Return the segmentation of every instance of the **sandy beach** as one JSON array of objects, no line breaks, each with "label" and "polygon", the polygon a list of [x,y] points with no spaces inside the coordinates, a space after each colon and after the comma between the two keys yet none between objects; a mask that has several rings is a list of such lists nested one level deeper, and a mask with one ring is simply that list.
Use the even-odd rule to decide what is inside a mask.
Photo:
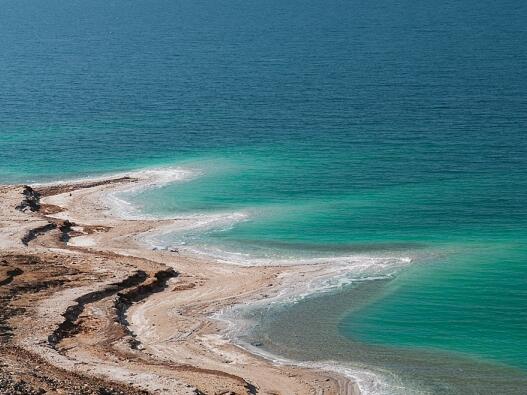
[{"label": "sandy beach", "polygon": [[238,266],[176,251],[153,249],[142,241],[145,236],[167,227],[185,226],[187,219],[124,218],[111,208],[111,199],[116,199],[116,193],[157,183],[172,182],[174,178],[159,179],[158,175],[146,172],[98,179],[30,186],[4,186],[0,188],[0,342],[0,378],[2,393],[39,394],[47,393],[94,394],[359,394],[359,386],[350,379],[337,373],[285,363],[274,363],[232,342],[226,334],[226,323],[214,317],[233,307],[274,298],[298,282],[313,281],[328,275],[328,268],[323,264]]}]

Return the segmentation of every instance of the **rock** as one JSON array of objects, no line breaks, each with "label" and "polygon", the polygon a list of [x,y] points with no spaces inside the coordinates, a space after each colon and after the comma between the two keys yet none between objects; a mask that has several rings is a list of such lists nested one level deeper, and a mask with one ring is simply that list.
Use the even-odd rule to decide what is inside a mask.
[{"label": "rock", "polygon": [[25,212],[29,210],[34,212],[40,210],[40,199],[41,195],[31,187],[26,185],[22,193],[25,197],[22,202],[15,208],[20,211]]}]

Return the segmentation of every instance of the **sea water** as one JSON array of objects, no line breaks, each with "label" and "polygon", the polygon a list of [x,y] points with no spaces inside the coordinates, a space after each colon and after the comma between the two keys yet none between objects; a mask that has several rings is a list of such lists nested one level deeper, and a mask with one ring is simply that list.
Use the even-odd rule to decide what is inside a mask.
[{"label": "sea water", "polygon": [[330,292],[273,308],[243,313],[256,318],[255,330],[244,339],[263,339],[261,350],[304,361],[331,361],[356,371],[374,372],[387,387],[363,384],[375,392],[490,393],[525,393],[527,372],[527,250],[527,7],[522,1],[370,2],[346,1],[143,1],[42,2],[30,1],[1,1],[0,26],[0,181],[4,183],[45,181],[175,165],[193,172],[194,177],[124,197],[138,210],[149,215],[199,218],[202,225],[157,236],[152,244],[185,249],[237,264],[285,264],[321,262],[349,267],[348,279]]}]

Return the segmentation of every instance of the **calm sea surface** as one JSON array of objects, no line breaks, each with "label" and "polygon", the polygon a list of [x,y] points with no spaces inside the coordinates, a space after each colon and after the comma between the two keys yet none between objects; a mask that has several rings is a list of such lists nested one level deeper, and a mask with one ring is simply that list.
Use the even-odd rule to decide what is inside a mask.
[{"label": "calm sea surface", "polygon": [[313,259],[342,262],[351,257],[411,258],[413,263],[381,280],[365,281],[291,305],[251,313],[259,319],[251,337],[262,339],[263,348],[293,358],[358,364],[391,379],[399,392],[519,394],[527,392],[527,2],[516,0],[490,1],[289,1],[70,1],[0,0],[0,183],[34,182],[169,165],[189,167],[201,172],[197,178],[130,197],[140,210],[159,215],[223,215],[227,220],[180,234],[165,235],[162,244],[185,246],[235,261],[297,261]]}]

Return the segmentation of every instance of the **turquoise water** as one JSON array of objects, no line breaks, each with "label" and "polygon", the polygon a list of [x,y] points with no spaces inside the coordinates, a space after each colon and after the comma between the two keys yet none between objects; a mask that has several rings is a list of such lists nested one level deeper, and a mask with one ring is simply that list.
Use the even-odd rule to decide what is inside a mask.
[{"label": "turquoise water", "polygon": [[476,246],[471,249],[439,259],[432,267],[424,266],[410,270],[399,277],[385,288],[383,297],[359,312],[346,317],[340,326],[343,332],[374,343],[453,350],[486,361],[495,360],[522,369],[527,369],[524,346],[527,336],[525,330],[525,303],[527,292],[524,262],[526,251],[525,244],[514,241],[497,245]]},{"label": "turquoise water", "polygon": [[[470,366],[475,382],[485,375],[487,385],[505,382],[514,375],[516,392],[521,393],[527,373],[527,283],[527,30],[527,7],[522,1],[457,1],[437,2],[277,1],[145,1],[40,2],[28,1],[1,1],[0,28],[0,182],[26,182],[59,179],[173,164],[200,170],[199,178],[134,195],[133,202],[147,212],[162,215],[243,213],[244,220],[167,236],[162,241],[168,245],[184,245],[243,260],[307,260],[361,256],[412,258],[414,262],[391,280],[378,283],[366,299],[360,287],[324,297],[326,312],[311,299],[290,308],[305,317],[307,308],[333,317],[326,326],[313,323],[296,358],[333,358],[347,343],[353,351],[336,359],[362,362],[420,380],[449,381],[444,369],[427,370],[426,361],[412,366],[416,353],[424,352],[440,366]],[[260,318],[282,352],[296,341],[272,326],[273,321],[302,334],[302,328],[273,311]],[[465,393],[462,382],[455,382],[447,391]],[[335,344],[322,351],[317,336]],[[444,393],[439,384],[430,391]]]}]

